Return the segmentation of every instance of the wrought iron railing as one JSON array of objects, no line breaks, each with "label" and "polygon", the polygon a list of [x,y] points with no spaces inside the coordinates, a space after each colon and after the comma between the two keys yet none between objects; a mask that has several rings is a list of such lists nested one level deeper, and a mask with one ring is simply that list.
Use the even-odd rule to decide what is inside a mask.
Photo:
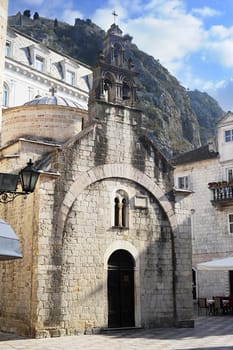
[{"label": "wrought iron railing", "polygon": [[233,201],[233,184],[232,180],[231,182],[224,181],[222,182],[213,182],[208,184],[209,189],[212,191],[212,201],[216,202],[220,201],[219,202]]}]

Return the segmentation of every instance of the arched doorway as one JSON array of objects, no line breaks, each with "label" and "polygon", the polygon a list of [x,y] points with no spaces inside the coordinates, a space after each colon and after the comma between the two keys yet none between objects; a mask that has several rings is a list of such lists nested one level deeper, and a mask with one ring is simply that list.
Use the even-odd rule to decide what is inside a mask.
[{"label": "arched doorway", "polygon": [[135,327],[134,304],[134,269],[135,263],[133,258],[131,254],[125,250],[121,249],[114,251],[108,261],[108,328],[129,327]]}]

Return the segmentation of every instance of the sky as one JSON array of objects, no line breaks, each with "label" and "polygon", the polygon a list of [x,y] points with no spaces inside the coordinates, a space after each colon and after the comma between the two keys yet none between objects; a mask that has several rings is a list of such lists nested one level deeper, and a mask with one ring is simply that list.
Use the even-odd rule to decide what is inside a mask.
[{"label": "sky", "polygon": [[190,90],[198,89],[199,91],[206,92],[216,99],[221,107],[226,111],[233,110],[233,0],[110,0],[31,0],[8,0],[8,15],[15,15],[19,10],[22,14],[24,10],[29,9],[32,15],[37,11],[40,16],[65,22],[74,25],[75,18],[90,19],[106,31],[114,21],[113,10],[119,15],[115,17],[115,22],[122,29],[124,34],[128,34],[133,37],[133,43],[137,45],[139,49],[159,60],[162,65],[173,75],[177,78],[181,85]]}]

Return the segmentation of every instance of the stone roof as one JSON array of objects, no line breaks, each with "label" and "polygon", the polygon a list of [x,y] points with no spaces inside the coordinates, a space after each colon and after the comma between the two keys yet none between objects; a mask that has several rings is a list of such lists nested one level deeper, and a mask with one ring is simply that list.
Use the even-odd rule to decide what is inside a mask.
[{"label": "stone roof", "polygon": [[210,150],[208,145],[206,145],[192,151],[187,152],[179,155],[175,157],[171,160],[171,163],[174,165],[178,165],[188,163],[196,162],[204,160],[213,159],[218,157],[219,153],[215,151],[211,150]]},{"label": "stone roof", "polygon": [[53,96],[49,96],[39,97],[25,103],[24,106],[29,105],[54,105],[65,106],[87,110],[87,104],[85,101],[81,102],[74,101],[60,96],[55,95]]}]

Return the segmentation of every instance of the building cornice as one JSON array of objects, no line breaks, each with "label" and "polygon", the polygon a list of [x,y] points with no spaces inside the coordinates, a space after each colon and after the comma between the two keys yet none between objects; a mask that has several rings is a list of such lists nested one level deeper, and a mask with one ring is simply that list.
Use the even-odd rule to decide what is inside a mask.
[{"label": "building cornice", "polygon": [[64,82],[45,73],[40,72],[34,68],[33,67],[29,67],[26,65],[11,58],[7,57],[5,57],[5,69],[7,69],[13,72],[17,72],[17,74],[19,74],[31,80],[40,82],[46,86],[48,86],[48,88],[52,86],[56,86],[57,90],[60,91],[58,90],[68,93],[69,95],[77,97],[86,101],[88,100],[89,92],[84,90],[77,87],[75,87]]}]

